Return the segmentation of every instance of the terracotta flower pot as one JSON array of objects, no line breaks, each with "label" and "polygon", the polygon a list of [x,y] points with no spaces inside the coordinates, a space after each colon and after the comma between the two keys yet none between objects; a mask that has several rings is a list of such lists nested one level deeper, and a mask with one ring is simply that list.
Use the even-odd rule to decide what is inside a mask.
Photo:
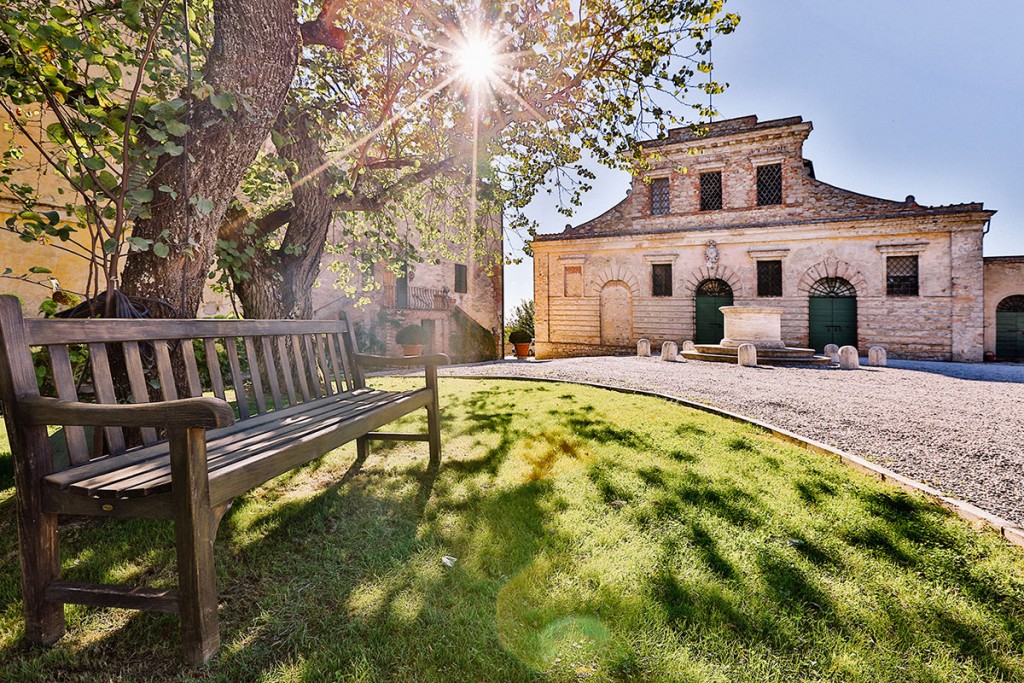
[{"label": "terracotta flower pot", "polygon": [[422,344],[416,344],[414,345],[402,345],[404,355],[407,357],[414,356],[418,356],[422,354],[423,346]]},{"label": "terracotta flower pot", "polygon": [[514,343],[515,352],[518,359],[523,359],[527,358],[529,354],[530,342],[523,343]]}]

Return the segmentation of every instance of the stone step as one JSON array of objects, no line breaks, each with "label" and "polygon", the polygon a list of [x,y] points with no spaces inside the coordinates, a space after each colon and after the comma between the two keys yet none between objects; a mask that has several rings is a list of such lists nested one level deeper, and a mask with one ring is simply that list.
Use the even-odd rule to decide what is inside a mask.
[{"label": "stone step", "polygon": [[[757,349],[758,358],[798,358],[811,357],[815,355],[814,349],[787,347],[782,349]],[[715,355],[728,355],[735,359],[738,353],[738,348],[726,347],[719,345],[695,345],[695,349],[700,353]]]},{"label": "stone step", "polygon": [[[830,365],[830,358],[815,355],[796,357],[762,357],[761,351],[758,351],[758,365],[825,366]],[[719,354],[684,351],[679,354],[687,360],[693,360],[737,364],[737,355]]]}]

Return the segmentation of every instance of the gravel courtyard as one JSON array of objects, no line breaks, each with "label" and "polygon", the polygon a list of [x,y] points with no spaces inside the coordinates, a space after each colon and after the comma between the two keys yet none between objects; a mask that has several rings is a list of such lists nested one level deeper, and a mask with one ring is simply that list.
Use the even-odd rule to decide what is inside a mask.
[{"label": "gravel courtyard", "polygon": [[444,374],[464,376],[529,377],[592,382],[658,392],[730,410],[790,430],[884,465],[1024,527],[1024,365],[987,364],[983,365],[901,361],[891,361],[888,368],[863,368],[859,371],[772,367],[743,368],[735,365],[699,362],[667,363],[655,358],[617,357],[507,361],[444,369]]}]

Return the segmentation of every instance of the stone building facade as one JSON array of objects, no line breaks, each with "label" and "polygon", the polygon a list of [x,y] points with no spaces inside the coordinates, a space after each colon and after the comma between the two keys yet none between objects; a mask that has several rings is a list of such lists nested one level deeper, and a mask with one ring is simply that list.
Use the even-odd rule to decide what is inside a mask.
[{"label": "stone building facade", "polygon": [[1016,262],[983,261],[982,242],[993,212],[979,203],[923,207],[914,200],[888,201],[837,188],[820,181],[801,149],[813,126],[799,117],[762,122],[751,116],[712,123],[699,135],[687,128],[674,130],[664,139],[646,143],[652,169],[642,177],[635,177],[628,197],[600,217],[557,234],[539,235],[533,243],[537,357],[622,353],[633,349],[637,340],[715,343],[721,338],[719,305],[774,306],[782,309],[783,341],[792,346],[823,347],[826,343],[853,344],[864,352],[872,345],[885,346],[891,357],[979,362],[994,339],[985,295],[986,280],[1006,271],[1006,291],[1024,291]]},{"label": "stone building facade", "polygon": [[[446,353],[455,362],[476,362],[498,358],[503,322],[503,269],[500,257],[502,253],[502,228],[500,215],[486,221],[489,238],[485,242],[485,258],[466,257],[462,260],[442,259],[434,263],[423,262],[406,264],[404,277],[397,275],[384,264],[376,264],[374,271],[375,288],[354,297],[333,287],[337,277],[330,265],[331,260],[346,257],[328,255],[324,258],[318,287],[312,293],[315,318],[336,318],[343,311],[354,323],[360,347],[364,352],[402,356],[402,348],[395,340],[395,335],[402,326],[418,323],[427,330],[428,340],[423,353]],[[412,244],[419,242],[414,231],[409,232]]]}]

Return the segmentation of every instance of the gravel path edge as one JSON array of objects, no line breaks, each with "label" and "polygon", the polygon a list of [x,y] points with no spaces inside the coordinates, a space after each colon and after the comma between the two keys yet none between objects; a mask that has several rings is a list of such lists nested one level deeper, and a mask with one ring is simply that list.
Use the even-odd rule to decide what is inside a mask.
[{"label": "gravel path edge", "polygon": [[500,375],[469,375],[448,374],[444,377],[453,379],[527,381],[576,385],[608,390],[620,393],[658,398],[680,405],[760,428],[788,442],[802,446],[821,454],[835,457],[844,464],[906,491],[919,493],[956,514],[973,525],[991,528],[1013,545],[1024,548],[1024,529],[1002,518],[965,501],[945,495],[933,487],[900,474],[882,466],[824,443],[802,436],[792,431],[734,412],[683,398],[651,391],[594,382],[549,378]]}]

